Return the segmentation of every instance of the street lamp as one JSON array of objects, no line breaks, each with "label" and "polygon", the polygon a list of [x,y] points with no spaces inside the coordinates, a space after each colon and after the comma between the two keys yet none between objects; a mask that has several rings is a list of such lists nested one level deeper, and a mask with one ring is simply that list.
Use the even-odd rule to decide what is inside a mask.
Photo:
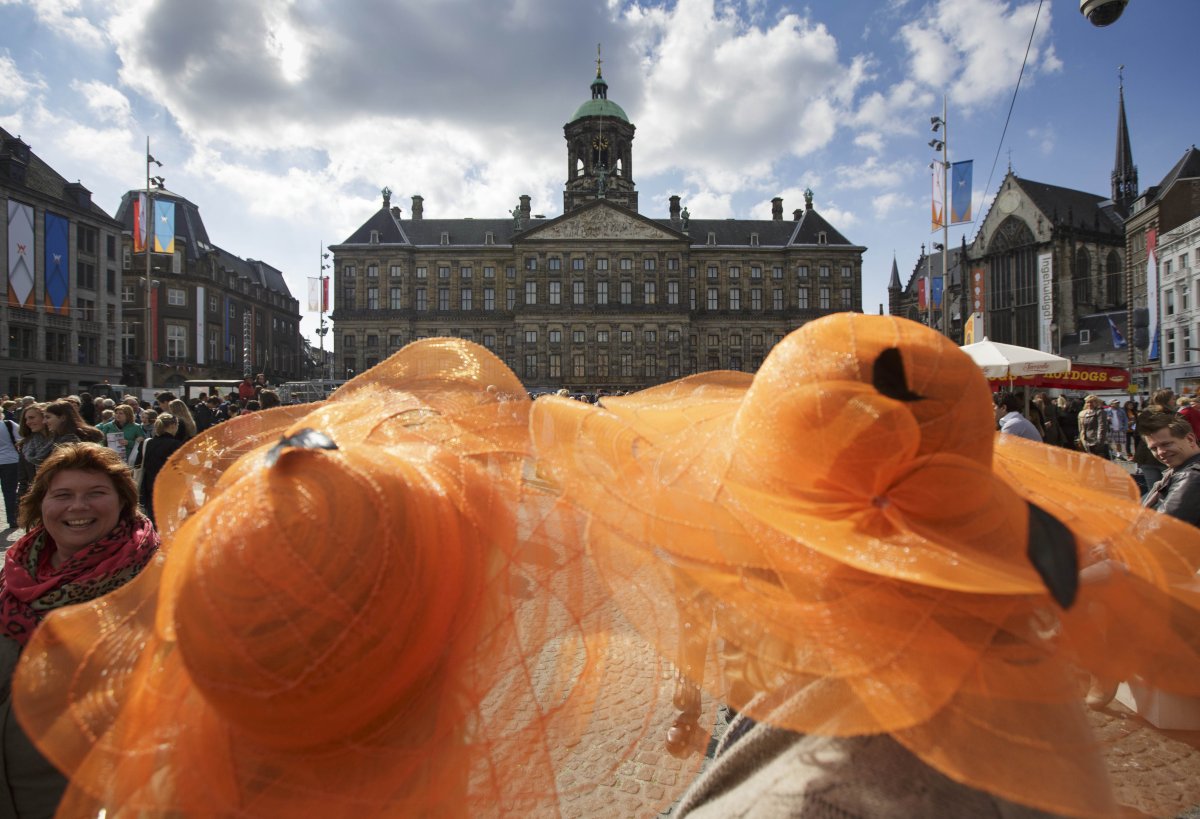
[{"label": "street lamp", "polygon": [[[928,143],[933,150],[941,152],[941,160],[935,159],[933,165],[941,164],[943,207],[941,217],[943,232],[943,240],[940,247],[942,252],[943,304],[942,310],[943,324],[943,332],[949,335],[945,295],[945,291],[948,284],[948,253],[945,249],[948,245],[948,230],[950,219],[950,197],[948,176],[950,165],[948,157],[947,97],[943,94],[943,112],[941,116],[930,116],[931,130],[936,135],[941,129],[941,138],[935,137]],[[931,327],[933,324],[933,306],[931,285],[930,304]]]},{"label": "street lamp", "polygon": [[330,253],[325,251],[322,243],[320,248],[319,271],[319,327],[317,331],[320,341],[321,366],[320,370],[322,379],[327,377],[325,349],[325,337],[330,328],[326,326],[325,315],[327,308],[326,287],[328,278],[325,272],[330,269],[331,265],[328,261]]}]

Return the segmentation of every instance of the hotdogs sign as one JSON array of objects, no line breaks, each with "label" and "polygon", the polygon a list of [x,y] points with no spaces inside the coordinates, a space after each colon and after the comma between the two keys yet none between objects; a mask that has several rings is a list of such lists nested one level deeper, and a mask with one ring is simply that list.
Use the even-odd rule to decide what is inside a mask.
[{"label": "hotdogs sign", "polygon": [[988,380],[993,390],[1014,386],[1025,386],[1087,391],[1125,390],[1131,381],[1128,370],[1120,368],[1080,364],[1074,364],[1069,372],[1048,373],[1018,378],[993,378]]}]

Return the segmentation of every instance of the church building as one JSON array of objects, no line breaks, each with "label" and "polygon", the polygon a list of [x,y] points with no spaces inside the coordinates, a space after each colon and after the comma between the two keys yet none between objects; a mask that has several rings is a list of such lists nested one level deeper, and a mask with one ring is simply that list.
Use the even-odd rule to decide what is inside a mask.
[{"label": "church building", "polygon": [[456,335],[482,344],[502,358],[532,391],[565,388],[572,391],[635,390],[697,372],[718,369],[754,371],[785,334],[819,315],[862,309],[862,246],[855,245],[820,215],[808,190],[803,207],[785,219],[782,198],[773,199],[771,220],[696,218],[672,195],[660,216],[641,213],[634,174],[634,125],[609,95],[598,61],[590,94],[563,128],[567,149],[562,214],[551,219],[531,213],[530,197],[523,194],[509,215],[481,218],[426,219],[422,196],[412,196],[410,212],[405,216],[384,188],[381,208],[340,244],[333,245],[334,350],[337,376],[349,377],[370,368],[414,339]]}]

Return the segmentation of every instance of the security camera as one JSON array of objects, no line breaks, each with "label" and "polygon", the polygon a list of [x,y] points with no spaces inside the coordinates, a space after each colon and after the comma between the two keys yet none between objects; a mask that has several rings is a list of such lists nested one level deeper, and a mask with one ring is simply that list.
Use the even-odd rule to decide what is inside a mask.
[{"label": "security camera", "polygon": [[1080,11],[1092,25],[1099,27],[1105,27],[1115,22],[1122,14],[1129,0],[1080,0]]}]

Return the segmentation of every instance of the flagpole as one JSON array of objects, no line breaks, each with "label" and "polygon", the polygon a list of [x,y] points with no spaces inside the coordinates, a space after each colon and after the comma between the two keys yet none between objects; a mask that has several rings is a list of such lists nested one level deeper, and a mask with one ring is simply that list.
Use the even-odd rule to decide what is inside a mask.
[{"label": "flagpole", "polygon": [[153,159],[150,153],[150,142],[147,134],[146,143],[146,176],[145,180],[146,212],[142,215],[145,227],[144,246],[146,260],[145,279],[146,316],[145,321],[145,390],[153,391],[152,333],[156,330],[152,325],[153,315],[151,304],[152,288],[152,263],[151,254],[153,207],[151,198],[150,175],[150,166]]},{"label": "flagpole", "polygon": [[952,216],[950,205],[952,200],[948,176],[949,172],[948,153],[949,133],[947,117],[947,95],[943,94],[943,112],[942,119],[944,131],[942,158],[943,182],[943,261],[942,330],[943,334],[949,336],[949,324],[947,313],[948,268],[948,255],[949,251],[948,230]]}]

